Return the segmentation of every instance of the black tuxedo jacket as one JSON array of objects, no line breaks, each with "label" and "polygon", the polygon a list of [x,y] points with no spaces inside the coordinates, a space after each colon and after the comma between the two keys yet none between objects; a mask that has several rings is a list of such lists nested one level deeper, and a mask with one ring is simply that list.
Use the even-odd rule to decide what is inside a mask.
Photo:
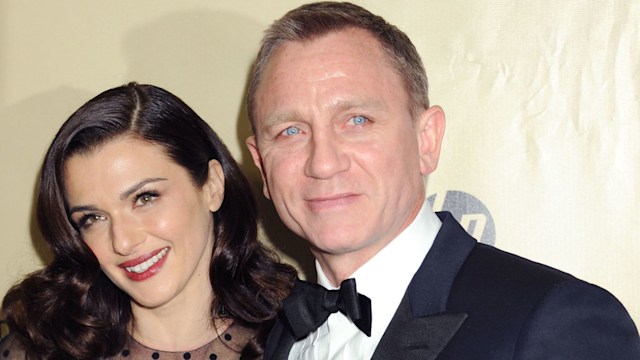
[{"label": "black tuxedo jacket", "polygon": [[[625,309],[611,294],[600,288],[577,279],[568,274],[479,243],[467,234],[449,212],[438,213],[442,226],[428,254],[413,278],[400,305],[374,353],[373,359],[590,359],[640,359],[640,340],[636,327]],[[281,315],[277,320],[269,336],[265,350],[265,359],[287,359],[294,340],[285,318]]]}]

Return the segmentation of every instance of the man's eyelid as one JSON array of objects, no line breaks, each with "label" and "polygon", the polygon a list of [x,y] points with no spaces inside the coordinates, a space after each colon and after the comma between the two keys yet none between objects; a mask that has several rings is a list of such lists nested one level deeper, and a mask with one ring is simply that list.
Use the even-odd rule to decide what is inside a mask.
[{"label": "man's eyelid", "polygon": [[307,130],[306,131],[307,126],[303,122],[297,121],[290,121],[292,122],[283,123],[278,126],[274,128],[272,137],[275,138],[291,136],[286,134],[286,131],[292,128],[298,129],[298,134],[304,134]]},{"label": "man's eyelid", "polygon": [[[371,117],[367,115],[364,115],[360,113],[355,113],[357,114],[351,114],[345,117],[347,118],[346,123],[349,124],[359,126],[363,126],[372,123]],[[364,121],[361,123],[356,123],[356,121],[354,121],[358,118],[362,118]]]},{"label": "man's eyelid", "polygon": [[369,121],[369,117],[365,115],[359,114],[351,116],[349,120],[351,121],[355,121],[356,118],[361,118],[367,121]]},{"label": "man's eyelid", "polygon": [[279,123],[272,124],[271,126],[266,127],[264,133],[268,139],[275,139],[281,136],[284,131],[290,127],[291,127],[291,123],[283,123],[279,122]]},{"label": "man's eyelid", "polygon": [[293,117],[289,115],[275,115],[262,120],[259,125],[260,132],[264,134],[271,138],[276,137],[287,127],[295,122]]},{"label": "man's eyelid", "polygon": [[[279,133],[284,136],[288,136],[297,135],[303,132],[303,131],[300,126],[295,125],[291,125],[286,127]],[[297,132],[294,134],[287,134],[287,132],[291,129],[295,129]]]}]

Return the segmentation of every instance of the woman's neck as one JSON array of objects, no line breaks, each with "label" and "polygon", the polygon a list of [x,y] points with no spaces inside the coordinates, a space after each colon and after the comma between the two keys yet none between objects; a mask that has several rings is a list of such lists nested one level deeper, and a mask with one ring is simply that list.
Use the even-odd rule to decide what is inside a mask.
[{"label": "woman's neck", "polygon": [[213,300],[213,292],[199,296],[192,296],[176,299],[172,302],[156,308],[146,308],[132,302],[133,322],[130,327],[129,332],[136,341],[152,349],[164,351],[188,351],[199,348],[215,339],[231,325],[232,321],[216,319],[212,322],[211,307]]}]

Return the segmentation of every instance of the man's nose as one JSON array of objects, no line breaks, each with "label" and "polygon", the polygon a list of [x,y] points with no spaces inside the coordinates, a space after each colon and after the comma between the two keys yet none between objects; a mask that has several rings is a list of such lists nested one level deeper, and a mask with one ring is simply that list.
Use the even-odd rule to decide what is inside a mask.
[{"label": "man's nose", "polygon": [[130,216],[123,215],[116,218],[117,219],[112,218],[111,227],[111,232],[112,244],[114,252],[124,256],[132,254],[137,246],[144,242],[145,236],[138,221]]},{"label": "man's nose", "polygon": [[332,130],[326,130],[321,132],[314,132],[309,143],[309,155],[305,167],[305,175],[315,178],[322,179],[327,179],[339,173],[347,170],[350,165],[350,160],[344,148],[346,143]]}]

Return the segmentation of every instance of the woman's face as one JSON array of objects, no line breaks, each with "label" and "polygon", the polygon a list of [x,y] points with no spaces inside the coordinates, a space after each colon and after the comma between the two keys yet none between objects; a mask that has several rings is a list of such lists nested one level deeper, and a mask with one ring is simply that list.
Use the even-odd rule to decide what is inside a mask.
[{"label": "woman's face", "polygon": [[213,219],[211,213],[219,209],[223,198],[224,180],[220,164],[213,159],[209,164],[209,178],[202,188],[195,186],[188,172],[169,158],[161,146],[131,137],[125,136],[108,142],[94,151],[71,156],[66,162],[64,171],[65,193],[71,220],[79,230],[83,239],[96,256],[104,273],[133,299],[133,305],[148,308],[179,306],[192,296],[211,296],[209,273],[213,242]]}]

